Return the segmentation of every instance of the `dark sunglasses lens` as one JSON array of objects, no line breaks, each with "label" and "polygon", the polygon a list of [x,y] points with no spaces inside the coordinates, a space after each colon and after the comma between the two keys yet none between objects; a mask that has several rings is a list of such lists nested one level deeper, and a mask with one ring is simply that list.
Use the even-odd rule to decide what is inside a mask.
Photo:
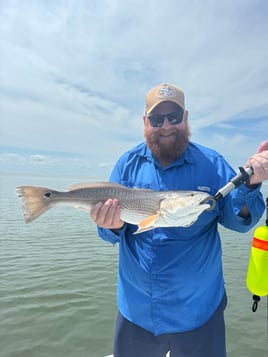
[{"label": "dark sunglasses lens", "polygon": [[149,122],[150,120],[150,125],[153,127],[161,127],[163,125],[164,119],[164,115],[158,114],[151,114],[148,116]]},{"label": "dark sunglasses lens", "polygon": [[178,112],[170,113],[166,115],[169,121],[169,122],[171,125],[175,125],[181,123],[183,120],[183,111]]},{"label": "dark sunglasses lens", "polygon": [[165,114],[153,114],[148,115],[148,118],[152,127],[161,127],[163,124],[165,118],[167,117],[171,125],[175,125],[180,123],[183,121],[183,117],[184,111],[183,110],[179,111]]}]

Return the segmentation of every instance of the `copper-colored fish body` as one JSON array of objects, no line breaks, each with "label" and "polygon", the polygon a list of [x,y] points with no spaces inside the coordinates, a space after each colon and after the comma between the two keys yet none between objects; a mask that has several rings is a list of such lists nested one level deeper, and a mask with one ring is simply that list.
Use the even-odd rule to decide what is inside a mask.
[{"label": "copper-colored fish body", "polygon": [[51,208],[58,205],[69,205],[86,209],[90,209],[94,205],[99,202],[104,202],[111,198],[118,199],[121,210],[121,218],[126,222],[140,226],[137,233],[157,227],[182,226],[188,226],[194,223],[200,214],[205,210],[211,207],[208,202],[213,200],[207,193],[196,191],[155,191],[144,189],[129,188],[115,183],[103,182],[93,182],[74,185],[64,192],[53,190],[48,188],[33,186],[21,186],[17,188],[17,193],[22,199],[24,214],[24,218],[26,223],[32,222],[46,211]]}]

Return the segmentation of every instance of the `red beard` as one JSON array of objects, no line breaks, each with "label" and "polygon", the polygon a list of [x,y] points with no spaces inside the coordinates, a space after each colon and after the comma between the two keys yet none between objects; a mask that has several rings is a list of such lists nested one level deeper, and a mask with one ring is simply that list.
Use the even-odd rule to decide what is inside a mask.
[{"label": "red beard", "polygon": [[188,126],[183,130],[175,128],[171,128],[173,129],[168,133],[173,134],[174,138],[173,140],[165,142],[161,142],[161,134],[168,134],[167,132],[160,129],[156,132],[152,132],[145,126],[144,130],[144,134],[146,141],[147,145],[155,156],[162,166],[166,166],[174,161],[184,153],[189,143],[190,131]]}]

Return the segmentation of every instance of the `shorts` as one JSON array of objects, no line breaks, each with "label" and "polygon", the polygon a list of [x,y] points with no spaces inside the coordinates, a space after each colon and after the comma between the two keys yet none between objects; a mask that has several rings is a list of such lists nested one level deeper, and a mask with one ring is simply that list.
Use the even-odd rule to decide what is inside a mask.
[{"label": "shorts", "polygon": [[194,330],[180,333],[173,333],[156,336],[149,331],[140,327],[124,318],[120,312],[118,314],[115,327],[114,344],[114,357],[166,357],[166,353],[170,351],[170,357],[226,357],[225,325],[224,318],[224,311],[227,304],[227,298],[225,293],[224,297],[220,305],[208,321],[202,326]]}]

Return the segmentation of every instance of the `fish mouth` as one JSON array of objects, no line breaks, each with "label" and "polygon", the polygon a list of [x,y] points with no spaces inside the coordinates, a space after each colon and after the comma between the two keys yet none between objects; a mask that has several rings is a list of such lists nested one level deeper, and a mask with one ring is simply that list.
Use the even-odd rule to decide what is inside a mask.
[{"label": "fish mouth", "polygon": [[207,211],[210,211],[214,209],[216,205],[216,201],[214,197],[213,196],[209,196],[207,197],[200,202],[200,204],[208,204],[211,206],[205,210]]}]

